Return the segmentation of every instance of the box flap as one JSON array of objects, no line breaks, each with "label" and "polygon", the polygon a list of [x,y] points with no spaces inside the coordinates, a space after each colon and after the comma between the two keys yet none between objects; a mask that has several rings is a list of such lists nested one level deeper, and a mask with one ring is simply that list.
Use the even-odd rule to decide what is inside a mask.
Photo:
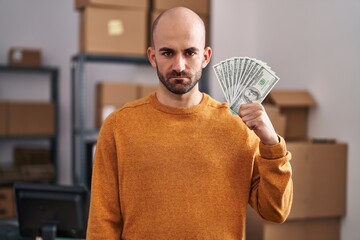
[{"label": "box flap", "polygon": [[267,97],[266,101],[263,102],[267,103],[271,103],[280,107],[314,107],[316,104],[314,99],[310,94],[308,91],[304,90],[272,90]]}]

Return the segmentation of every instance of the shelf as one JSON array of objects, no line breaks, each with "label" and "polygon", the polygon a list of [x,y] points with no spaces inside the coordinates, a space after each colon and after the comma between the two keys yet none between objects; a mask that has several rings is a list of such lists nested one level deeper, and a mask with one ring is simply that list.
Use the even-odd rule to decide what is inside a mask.
[{"label": "shelf", "polygon": [[0,71],[3,72],[11,72],[28,73],[49,73],[58,72],[58,69],[53,67],[40,67],[36,68],[30,67],[19,67],[4,65],[0,65]]},{"label": "shelf", "polygon": [[93,128],[95,129],[83,129],[85,130],[76,129],[72,132],[75,134],[79,134],[90,135],[97,135],[99,133],[99,129],[97,128]]},{"label": "shelf", "polygon": [[79,61],[103,63],[120,63],[137,64],[150,65],[150,63],[147,57],[145,56],[128,56],[108,55],[104,55],[86,54],[80,53],[72,57],[72,61]]},{"label": "shelf", "polygon": [[57,137],[53,136],[26,136],[22,135],[24,136],[0,136],[0,141],[5,141],[14,140],[18,141],[27,140],[45,140],[54,139]]},{"label": "shelf", "polygon": [[0,65],[0,73],[25,74],[48,74],[48,80],[50,84],[49,88],[50,96],[50,100],[54,105],[54,135],[28,135],[4,136],[0,136],[0,143],[3,144],[7,142],[34,141],[48,141],[50,147],[52,163],[54,165],[55,169],[54,181],[57,182],[58,180],[58,176],[57,172],[58,168],[58,162],[57,158],[58,152],[58,135],[59,123],[58,118],[59,114],[58,97],[58,78],[59,72],[57,68],[49,66],[31,67],[18,67],[6,65]]}]

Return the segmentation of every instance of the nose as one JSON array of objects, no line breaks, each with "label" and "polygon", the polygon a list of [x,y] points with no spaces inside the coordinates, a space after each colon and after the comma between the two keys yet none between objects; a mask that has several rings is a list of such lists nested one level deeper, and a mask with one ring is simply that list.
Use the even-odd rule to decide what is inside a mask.
[{"label": "nose", "polygon": [[177,72],[181,72],[185,70],[186,62],[185,58],[181,55],[179,55],[174,58],[173,66],[173,70]]}]

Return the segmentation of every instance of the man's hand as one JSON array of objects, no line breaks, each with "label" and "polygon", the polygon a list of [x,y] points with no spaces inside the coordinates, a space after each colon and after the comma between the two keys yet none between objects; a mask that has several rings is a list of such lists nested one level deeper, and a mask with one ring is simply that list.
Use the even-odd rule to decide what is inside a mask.
[{"label": "man's hand", "polygon": [[249,104],[243,104],[241,105],[238,113],[244,122],[250,129],[254,131],[256,135],[260,138],[261,142],[266,145],[271,145],[278,144],[279,140],[275,130],[263,106],[259,103],[251,103]]}]

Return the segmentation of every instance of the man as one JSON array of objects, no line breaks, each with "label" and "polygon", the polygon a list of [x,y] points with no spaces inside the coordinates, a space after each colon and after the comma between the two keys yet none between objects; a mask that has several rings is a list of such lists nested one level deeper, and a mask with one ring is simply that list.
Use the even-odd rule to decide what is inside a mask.
[{"label": "man", "polygon": [[244,98],[246,102],[247,103],[251,103],[255,102],[259,100],[261,94],[260,93],[255,87],[249,87],[244,90]]},{"label": "man", "polygon": [[227,104],[217,102],[208,95],[200,92],[198,84],[202,71],[210,61],[212,50],[205,46],[205,30],[203,22],[195,13],[188,9],[179,7],[168,10],[154,22],[152,32],[152,45],[148,50],[148,57],[152,65],[157,71],[160,80],[158,90],[150,96],[128,104],[110,115],[104,123],[99,135],[93,170],[93,177],[87,239],[222,239],[243,239],[245,216],[248,203],[265,219],[276,222],[283,222],[289,213],[292,200],[292,188],[290,158],[283,139],[277,135],[261,104],[244,104],[239,111],[239,116],[231,115]]}]

